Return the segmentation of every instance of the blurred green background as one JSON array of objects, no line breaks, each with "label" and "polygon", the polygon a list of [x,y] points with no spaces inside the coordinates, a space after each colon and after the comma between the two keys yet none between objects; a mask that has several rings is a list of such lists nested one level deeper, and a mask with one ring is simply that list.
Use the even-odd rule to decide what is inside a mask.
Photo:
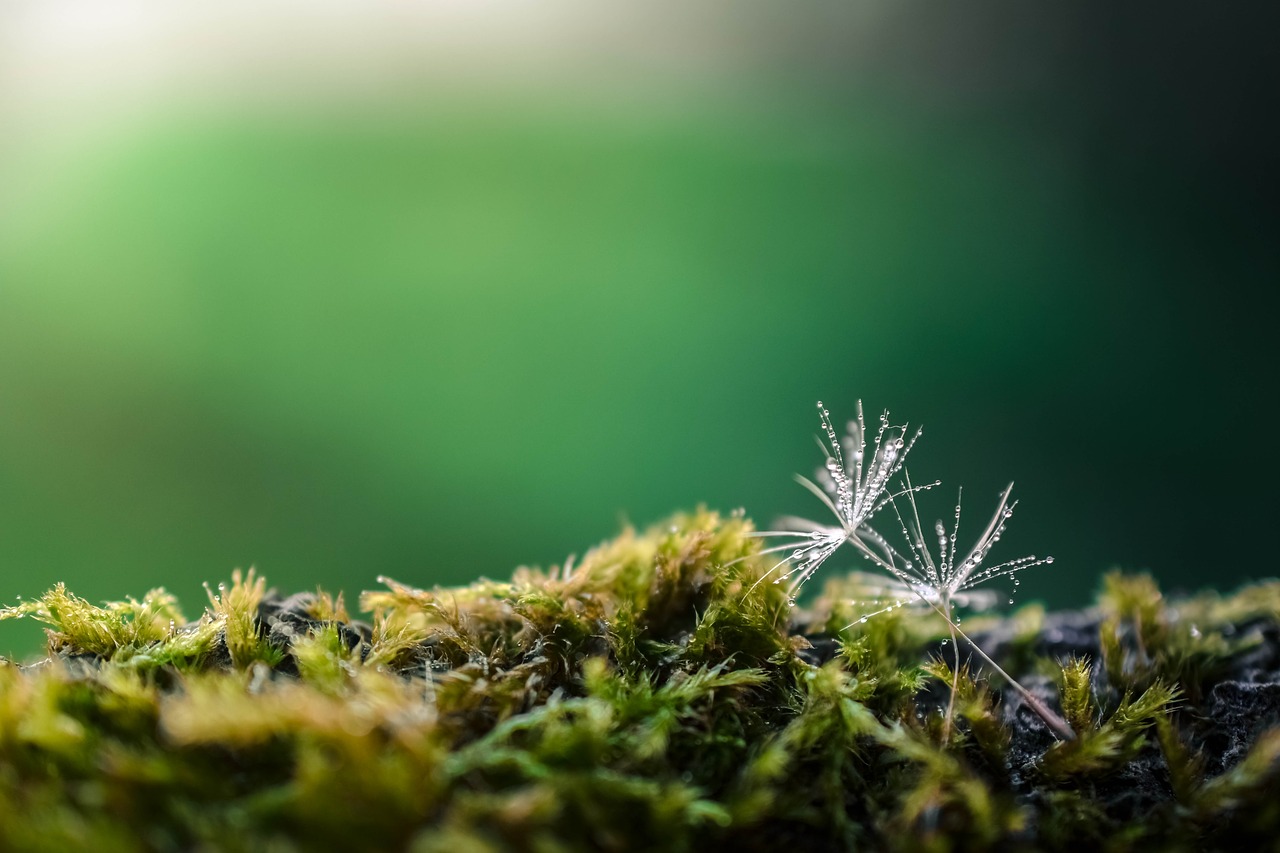
[{"label": "blurred green background", "polygon": [[[1169,587],[1227,586],[1275,573],[1267,534],[1274,514],[1274,315],[1257,301],[1278,282],[1270,23],[1169,9],[1158,23],[1093,4],[1036,7],[994,2],[952,11],[911,4],[609,8],[564,2],[543,13],[502,1],[405,18],[403,9],[320,4],[309,23],[232,4],[212,18],[155,7],[13,2],[0,10],[0,597],[34,596],[59,579],[94,601],[167,585],[198,612],[202,583],[254,565],[281,589],[370,589],[380,573],[423,586],[505,576],[518,564],[550,565],[619,531],[701,503],[769,519],[821,510],[789,477],[817,465],[815,399],[847,418],[858,400],[927,426],[912,471],[947,484],[928,505],[945,515],[961,482],[973,525],[1009,479],[1023,502],[1001,550],[1058,558],[1024,577],[1021,596],[1066,606],[1087,600],[1106,568],[1150,569]],[[0,653],[29,654],[40,642],[33,624],[0,624]]]}]

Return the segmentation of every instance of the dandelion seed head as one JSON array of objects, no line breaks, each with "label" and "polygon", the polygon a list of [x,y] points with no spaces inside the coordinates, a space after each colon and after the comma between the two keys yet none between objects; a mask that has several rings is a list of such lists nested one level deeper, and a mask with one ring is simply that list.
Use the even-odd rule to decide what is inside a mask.
[{"label": "dandelion seed head", "polygon": [[[792,593],[797,591],[845,541],[851,541],[869,520],[904,492],[894,490],[893,480],[902,470],[908,454],[921,433],[919,429],[910,434],[908,424],[892,424],[888,410],[882,411],[868,453],[868,434],[862,402],[858,402],[854,419],[848,421],[843,437],[837,433],[828,408],[819,400],[817,406],[821,429],[818,444],[825,458],[812,481],[797,477],[801,484],[822,501],[835,517],[837,525],[826,526],[804,519],[791,519],[790,529],[760,532],[758,536],[776,536],[793,540],[790,544],[764,550],[766,554],[792,552],[766,574],[790,580]],[[933,484],[906,488],[916,491],[931,488]],[[787,568],[788,560],[795,565]]]},{"label": "dandelion seed head", "polygon": [[[864,624],[875,616],[910,606],[934,610],[948,622],[952,641],[963,636],[986,663],[1002,675],[1062,741],[1076,737],[1069,725],[1005,672],[961,630],[953,606],[982,609],[996,604],[996,594],[974,587],[1009,576],[1015,591],[1020,584],[1019,571],[1053,562],[1053,557],[1026,556],[989,566],[984,563],[993,546],[999,542],[1017,503],[1010,501],[1012,482],[1000,495],[995,512],[968,552],[961,556],[956,552],[961,522],[961,493],[957,498],[950,529],[939,519],[933,524],[936,552],[926,541],[915,496],[939,483],[913,484],[904,466],[907,456],[922,432],[919,428],[908,437],[908,425],[892,425],[887,410],[883,411],[868,455],[866,425],[861,400],[844,436],[838,436],[826,407],[820,400],[817,405],[825,441],[818,439],[825,458],[814,481],[796,478],[835,515],[839,526],[827,526],[803,519],[790,519],[780,530],[755,533],[762,537],[782,537],[790,542],[763,550],[763,554],[791,552],[761,576],[756,585],[773,576],[773,584],[789,583],[788,604],[795,606],[797,590],[847,541],[881,572],[876,576],[855,572],[867,595],[850,603],[877,608],[861,614],[855,623]],[[891,506],[902,540],[896,546],[871,524],[878,511]],[[945,738],[949,736],[960,664],[956,654]],[[901,483],[891,486],[900,473]]]},{"label": "dandelion seed head", "polygon": [[[905,467],[906,459],[923,430],[892,422],[888,409],[880,411],[875,428],[869,432],[862,403],[858,400],[855,418],[847,421],[844,435],[837,434],[829,409],[820,400],[817,404],[821,431],[817,442],[825,458],[813,481],[797,476],[797,480],[827,507],[837,523],[825,525],[802,518],[786,518],[778,530],[755,533],[760,537],[780,537],[784,544],[763,549],[762,553],[777,555],[777,562],[759,579],[787,585],[790,600],[846,541],[883,575],[866,602],[884,612],[904,606],[985,608],[996,604],[996,594],[973,587],[1008,576],[1017,588],[1019,571],[1052,562],[1052,558],[1024,557],[990,566],[986,562],[989,552],[1000,540],[1016,506],[1010,484],[999,496],[995,512],[968,552],[958,552],[963,492],[958,495],[949,524],[938,518],[931,527],[934,547],[926,539],[916,496],[939,485],[938,481],[914,484]],[[892,512],[886,529],[897,528],[896,545],[881,532],[887,526],[874,520],[883,510]]]}]

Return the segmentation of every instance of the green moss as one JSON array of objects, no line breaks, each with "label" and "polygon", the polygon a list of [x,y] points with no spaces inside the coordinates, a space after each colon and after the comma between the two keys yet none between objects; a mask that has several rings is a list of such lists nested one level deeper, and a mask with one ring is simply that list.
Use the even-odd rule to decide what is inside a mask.
[{"label": "green moss", "polygon": [[1136,698],[1126,692],[1112,713],[1103,718],[1093,695],[1090,664],[1082,660],[1074,659],[1061,666],[1060,695],[1065,717],[1077,734],[1076,740],[1058,743],[1046,751],[1037,769],[1048,778],[1059,781],[1081,776],[1092,776],[1119,769],[1134,760],[1145,743],[1145,730],[1165,718],[1166,711],[1179,691],[1156,682]]},{"label": "green moss", "polygon": [[[420,590],[394,581],[360,598],[370,624],[352,623],[341,596],[275,599],[252,571],[211,595],[208,610],[189,624],[163,590],[98,608],[58,586],[41,598],[0,611],[0,618],[33,618],[47,625],[50,659],[32,666],[0,665],[0,849],[226,850],[357,849],[469,850],[696,849],[701,847],[944,850],[1227,845],[1274,839],[1280,818],[1269,792],[1278,780],[1280,730],[1261,733],[1246,755],[1223,770],[1210,762],[1201,704],[1219,676],[1261,642],[1257,626],[1278,624],[1280,585],[1262,585],[1228,598],[1210,595],[1169,603],[1149,578],[1111,576],[1103,592],[1094,666],[1083,658],[1057,662],[1036,652],[1044,610],[1028,606],[1005,621],[974,619],[968,628],[1006,631],[1001,663],[1017,674],[1053,672],[1059,706],[1078,738],[1058,744],[970,665],[953,672],[940,620],[896,610],[861,623],[854,577],[834,579],[811,608],[791,608],[782,586],[758,582],[769,567],[745,518],[700,511],[605,543],[575,563],[453,589]],[[1135,815],[1115,796],[1136,774],[1154,778],[1155,801]],[[948,691],[954,694],[955,725],[943,723]]]}]

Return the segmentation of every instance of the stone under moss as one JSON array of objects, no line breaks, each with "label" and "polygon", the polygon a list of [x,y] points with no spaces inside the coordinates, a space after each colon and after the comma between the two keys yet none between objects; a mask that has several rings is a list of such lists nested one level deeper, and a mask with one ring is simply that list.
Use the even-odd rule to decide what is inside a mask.
[{"label": "stone under moss", "polygon": [[[895,611],[859,623],[857,575],[834,578],[811,607],[790,607],[783,588],[760,578],[770,569],[745,518],[698,511],[640,533],[630,532],[548,572],[519,569],[511,580],[425,591],[390,581],[359,600],[368,621],[352,620],[343,601],[321,592],[280,598],[251,572],[215,592],[195,622],[164,591],[96,607],[58,586],[41,598],[0,611],[2,618],[33,618],[48,626],[49,658],[27,666],[0,661],[0,850],[690,850],[706,848],[840,850],[1275,849],[1280,816],[1280,583],[1258,584],[1227,597],[1210,594],[1170,601],[1147,576],[1108,576],[1095,609],[1053,615],[1028,605],[1008,616],[966,619],[967,633],[1039,698],[1063,713],[1077,737],[1060,742],[1021,699],[967,660],[955,685],[946,624],[937,615]],[[955,692],[955,724],[944,720],[950,690]]]}]

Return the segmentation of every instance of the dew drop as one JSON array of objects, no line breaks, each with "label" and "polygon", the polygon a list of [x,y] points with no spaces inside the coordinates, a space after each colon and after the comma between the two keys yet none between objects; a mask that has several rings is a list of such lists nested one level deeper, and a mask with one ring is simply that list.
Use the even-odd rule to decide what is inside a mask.
[{"label": "dew drop", "polygon": [[791,607],[795,607],[797,603],[796,599],[793,597],[788,597],[788,605]]}]

